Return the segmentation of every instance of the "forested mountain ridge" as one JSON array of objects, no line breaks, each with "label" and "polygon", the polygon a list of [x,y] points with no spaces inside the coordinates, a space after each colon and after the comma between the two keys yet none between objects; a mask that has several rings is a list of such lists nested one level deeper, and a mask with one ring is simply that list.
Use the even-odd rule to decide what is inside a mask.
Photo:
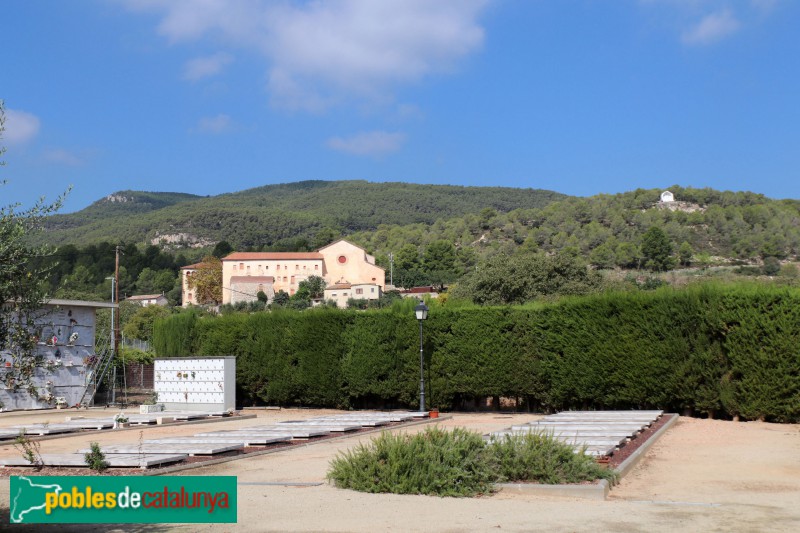
[{"label": "forested mountain ridge", "polygon": [[379,224],[433,223],[440,218],[451,218],[490,208],[500,212],[541,207],[567,196],[552,191],[495,187],[470,187],[400,183],[374,183],[363,181],[304,181],[295,183],[272,185],[210,197],[203,197],[173,193],[150,193],[123,191],[109,196],[76,213],[50,217],[46,222],[47,231],[42,237],[52,243],[66,242],[83,245],[104,242],[157,242],[161,237],[187,234],[200,241],[228,241],[239,249],[253,247],[300,248],[325,244],[324,240],[342,234],[376,229]]},{"label": "forested mountain ridge", "polygon": [[721,191],[673,186],[676,202],[672,204],[660,204],[660,189],[643,189],[611,195],[605,194],[584,198],[570,197],[541,208],[523,209],[502,213],[487,210],[449,219],[441,219],[432,225],[382,225],[375,231],[356,233],[349,238],[381,257],[413,245],[421,254],[432,242],[450,241],[459,249],[472,249],[476,258],[500,252],[535,251],[555,252],[568,249],[598,268],[637,268],[641,266],[641,238],[648,229],[655,226],[661,228],[671,240],[676,255],[682,252],[686,263],[705,258],[737,259],[746,261],[769,257],[783,259],[800,255],[800,200],[773,200],[757,193]]}]

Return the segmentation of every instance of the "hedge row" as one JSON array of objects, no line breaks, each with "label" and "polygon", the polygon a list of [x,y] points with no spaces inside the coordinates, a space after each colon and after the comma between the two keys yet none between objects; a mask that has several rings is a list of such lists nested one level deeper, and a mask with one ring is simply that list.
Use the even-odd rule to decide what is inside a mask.
[{"label": "hedge row", "polygon": [[[523,307],[455,308],[433,305],[424,327],[429,405],[448,410],[485,397],[512,397],[535,409],[605,408],[609,409],[656,408],[781,421],[800,420],[800,290],[771,287],[704,285],[681,290],[665,289],[653,292],[614,293],[569,299],[555,304]],[[331,310],[290,311],[200,318],[189,312],[156,323],[154,340],[158,355],[237,355],[237,382],[246,402],[337,407],[376,405],[417,407],[419,388],[419,330],[409,301],[388,310],[363,312]]]}]

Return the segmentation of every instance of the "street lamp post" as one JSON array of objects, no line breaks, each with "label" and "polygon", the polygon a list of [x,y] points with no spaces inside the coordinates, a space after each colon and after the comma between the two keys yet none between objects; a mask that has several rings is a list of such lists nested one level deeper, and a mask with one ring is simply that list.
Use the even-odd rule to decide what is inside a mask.
[{"label": "street lamp post", "polygon": [[425,398],[424,375],[424,364],[423,341],[423,321],[427,319],[428,309],[424,302],[420,302],[420,304],[415,307],[415,311],[416,317],[419,323],[420,339],[420,412],[425,412]]}]

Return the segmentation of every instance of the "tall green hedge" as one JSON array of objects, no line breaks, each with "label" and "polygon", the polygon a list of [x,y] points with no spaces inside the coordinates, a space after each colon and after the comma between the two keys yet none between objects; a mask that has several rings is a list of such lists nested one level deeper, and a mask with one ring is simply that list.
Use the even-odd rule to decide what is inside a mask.
[{"label": "tall green hedge", "polygon": [[[781,421],[800,420],[800,294],[799,290],[756,285],[702,285],[679,290],[615,293],[568,299],[553,304],[519,307],[476,307],[450,308],[433,304],[424,328],[428,405],[446,409],[488,397],[517,397],[534,409],[607,408],[656,408]],[[390,310],[359,312],[328,310],[291,311],[206,317],[183,313],[158,322],[153,340],[160,356],[200,355],[237,355],[237,380],[246,402],[338,407],[374,405],[417,407],[419,388],[419,330],[410,305],[404,303]]]}]

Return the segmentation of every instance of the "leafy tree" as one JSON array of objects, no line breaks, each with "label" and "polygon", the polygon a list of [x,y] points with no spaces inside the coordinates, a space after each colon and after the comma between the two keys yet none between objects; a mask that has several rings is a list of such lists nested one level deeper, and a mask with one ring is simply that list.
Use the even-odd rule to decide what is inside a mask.
[{"label": "leafy tree", "polygon": [[607,241],[592,250],[589,256],[589,260],[591,264],[599,268],[605,268],[603,269],[613,268],[616,262],[615,246],[614,243]]},{"label": "leafy tree", "polygon": [[764,274],[769,276],[773,276],[778,274],[781,269],[781,265],[779,260],[775,257],[768,257],[764,259],[763,270]]},{"label": "leafy tree", "polygon": [[339,235],[337,231],[329,227],[319,229],[313,239],[311,247],[316,250],[336,241]]},{"label": "leafy tree", "polygon": [[312,275],[299,283],[297,293],[303,293],[308,295],[308,299],[317,299],[323,297],[326,284],[325,280],[320,276]]},{"label": "leafy tree", "polygon": [[211,255],[219,259],[221,259],[226,256],[233,252],[233,248],[227,241],[223,240],[217,243],[214,248]]},{"label": "leafy tree", "polygon": [[282,290],[278,290],[275,294],[273,298],[272,305],[278,307],[284,307],[289,304],[290,298],[289,294]]},{"label": "leafy tree", "polygon": [[452,272],[454,268],[456,257],[456,251],[452,242],[445,240],[438,240],[429,244],[424,253],[423,258],[423,264],[426,271],[433,271]]},{"label": "leafy tree", "polygon": [[395,271],[404,270],[413,270],[419,266],[419,255],[417,247],[409,243],[405,243],[394,256],[394,263]]},{"label": "leafy tree", "polygon": [[171,315],[171,311],[165,307],[157,305],[150,305],[146,306],[141,306],[123,327],[123,332],[125,336],[129,338],[152,342],[153,327],[155,320],[167,317]]},{"label": "leafy tree", "polygon": [[211,304],[218,305],[222,300],[222,264],[220,260],[212,256],[206,256],[188,281],[189,287],[196,291],[196,301],[201,304]]},{"label": "leafy tree", "polygon": [[162,270],[157,273],[153,281],[153,288],[155,293],[160,293],[165,294],[171,290],[175,285],[176,281],[178,278],[171,270]]},{"label": "leafy tree", "polygon": [[[48,205],[41,199],[33,207],[26,210],[19,210],[19,203],[0,207],[0,349],[5,349],[10,353],[13,363],[4,376],[7,384],[14,383],[14,387],[28,387],[31,383],[36,356],[36,341],[30,329],[41,312],[42,306],[47,299],[46,281],[50,268],[34,266],[37,258],[52,253],[49,248],[31,245],[29,240],[32,234],[42,229],[43,218],[53,213],[63,204],[63,195],[53,203]],[[3,100],[0,100],[0,142],[4,129],[5,118]]]},{"label": "leafy tree", "polygon": [[467,274],[451,292],[451,297],[471,300],[475,303],[488,305],[519,304],[531,301],[541,297],[588,293],[598,289],[601,281],[598,273],[589,270],[579,258],[568,254],[558,254],[552,257],[542,254],[508,256],[504,254],[498,254],[480,265],[477,271]]},{"label": "leafy tree", "polygon": [[266,304],[268,302],[268,298],[267,294],[263,291],[258,291],[257,296],[256,294],[257,298],[258,301]]},{"label": "leafy tree", "polygon": [[666,233],[658,227],[652,226],[645,233],[642,239],[641,251],[645,262],[645,267],[654,271],[664,271],[669,270],[674,267],[673,248],[672,243]]},{"label": "leafy tree", "polygon": [[157,273],[147,266],[140,273],[136,282],[136,292],[143,294],[150,294],[154,292],[154,284]]},{"label": "leafy tree", "polygon": [[681,265],[686,266],[690,266],[692,258],[694,254],[694,251],[691,245],[685,240],[679,247],[678,251],[678,255],[679,259]]},{"label": "leafy tree", "polygon": [[367,309],[369,305],[369,301],[367,299],[363,299],[349,298],[346,305],[348,309],[355,309],[362,310]]}]

